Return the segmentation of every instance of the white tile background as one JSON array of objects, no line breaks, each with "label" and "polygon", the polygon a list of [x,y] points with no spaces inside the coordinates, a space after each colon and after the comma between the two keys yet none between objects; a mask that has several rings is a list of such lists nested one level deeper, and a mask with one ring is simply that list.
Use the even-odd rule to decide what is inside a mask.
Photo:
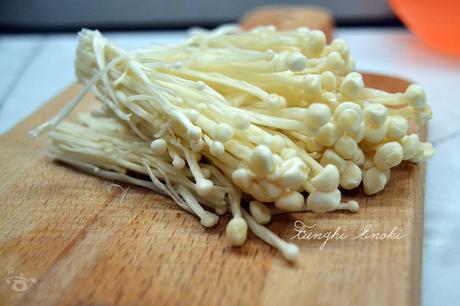
[{"label": "white tile background", "polygon": [[[404,30],[348,29],[338,29],[336,36],[346,39],[350,47],[352,56],[357,60],[359,70],[391,74],[415,80],[424,86],[429,101],[433,109],[434,117],[429,126],[430,139],[435,145],[437,151],[435,156],[428,164],[426,187],[422,295],[422,302],[424,306],[458,305],[460,298],[460,255],[460,201],[458,197],[460,186],[460,158],[457,150],[460,150],[460,59],[443,56],[427,48],[412,35]],[[16,124],[74,81],[73,61],[76,44],[76,35],[0,35],[0,133],[4,132]],[[179,41],[185,37],[185,32],[144,32],[140,33],[112,33],[107,36],[117,41],[122,47],[133,49],[152,42],[159,43],[169,43]]]}]

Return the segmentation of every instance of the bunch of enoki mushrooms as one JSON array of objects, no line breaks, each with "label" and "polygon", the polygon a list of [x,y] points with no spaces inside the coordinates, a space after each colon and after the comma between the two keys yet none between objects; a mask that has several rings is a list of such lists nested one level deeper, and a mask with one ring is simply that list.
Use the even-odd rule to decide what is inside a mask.
[{"label": "bunch of enoki mushrooms", "polygon": [[[171,197],[178,206],[196,216],[204,227],[214,227],[225,212],[233,215],[226,227],[226,236],[231,245],[240,246],[246,242],[248,228],[261,239],[279,250],[286,259],[294,260],[299,254],[297,245],[284,241],[264,226],[277,213],[308,211],[323,213],[338,210],[357,212],[360,207],[356,201],[342,202],[340,188],[347,190],[363,185],[364,194],[371,195],[381,191],[390,178],[390,169],[407,160],[416,163],[425,161],[435,153],[431,144],[421,142],[410,127],[424,124],[433,116],[422,88],[416,84],[410,85],[404,93],[392,93],[365,87],[361,74],[354,71],[354,62],[344,41],[337,38],[328,45],[322,32],[303,28],[290,32],[279,32],[271,26],[244,31],[236,26],[224,26],[212,31],[196,30],[181,44],[164,46],[156,45],[128,52],[109,42],[99,32],[84,29],[80,32],[75,64],[77,79],[86,86],[59,114],[30,133],[33,139],[48,131],[52,142],[50,153],[52,157],[93,175],[144,187]],[[78,123],[62,122],[90,90],[100,105],[89,113],[79,113]]]}]

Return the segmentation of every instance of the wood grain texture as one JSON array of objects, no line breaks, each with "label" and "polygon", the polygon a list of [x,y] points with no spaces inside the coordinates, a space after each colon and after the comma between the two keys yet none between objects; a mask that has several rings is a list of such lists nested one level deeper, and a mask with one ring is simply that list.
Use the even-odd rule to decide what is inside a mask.
[{"label": "wood grain texture", "polygon": [[[365,197],[360,190],[345,195],[360,201],[361,209],[358,214],[334,213],[319,215],[305,213],[277,216],[268,227],[287,240],[296,235],[294,224],[297,219],[309,225],[316,225],[314,231],[324,233],[340,228],[351,236],[345,240],[330,240],[321,251],[320,247],[324,240],[291,240],[300,247],[301,255],[297,264],[289,265],[278,253],[251,234],[245,246],[240,249],[230,247],[223,236],[227,217],[214,229],[204,229],[195,217],[179,209],[171,200],[141,188],[131,187],[121,202],[122,191],[110,187],[112,183],[79,172],[48,159],[45,155],[48,142],[45,137],[34,143],[26,137],[28,131],[52,116],[79,90],[79,86],[72,86],[0,138],[0,305],[273,305],[415,305],[419,303],[424,181],[424,166],[403,164],[392,171],[391,181],[384,192],[371,197]],[[389,232],[395,227],[406,236],[399,240],[369,240],[351,239],[370,224],[373,232]],[[392,91],[405,89],[408,82],[392,78],[366,75],[366,83]],[[38,280],[23,291],[15,291],[7,279],[20,274]],[[79,109],[87,109],[92,98],[87,96]]]}]

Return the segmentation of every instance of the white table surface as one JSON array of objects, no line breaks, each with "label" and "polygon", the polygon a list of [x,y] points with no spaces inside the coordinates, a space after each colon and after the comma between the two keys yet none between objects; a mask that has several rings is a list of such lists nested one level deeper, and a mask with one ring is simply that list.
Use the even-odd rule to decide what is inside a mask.
[{"label": "white table surface", "polygon": [[[460,59],[443,56],[426,47],[407,31],[400,29],[339,29],[335,36],[343,38],[348,42],[352,55],[357,61],[357,68],[364,71],[371,71],[396,75],[415,80],[424,87],[433,110],[434,116],[429,126],[429,137],[436,147],[436,155],[429,161],[426,180],[423,269],[422,288],[422,302],[423,306],[459,305],[460,301],[460,238],[460,201],[457,197],[460,189],[460,156],[456,150],[460,150]],[[0,35],[0,133],[4,133],[74,81],[73,59],[76,46],[76,34],[55,34],[51,35]],[[111,33],[106,36],[115,40],[123,47],[130,49],[136,48],[152,42],[165,43],[177,42],[187,35],[183,32],[133,32],[129,33]]]}]

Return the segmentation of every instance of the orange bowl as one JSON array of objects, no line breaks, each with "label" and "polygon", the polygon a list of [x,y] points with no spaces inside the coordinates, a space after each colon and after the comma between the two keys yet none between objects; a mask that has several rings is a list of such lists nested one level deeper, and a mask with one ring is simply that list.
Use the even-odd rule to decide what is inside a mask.
[{"label": "orange bowl", "polygon": [[408,28],[415,33],[427,44],[436,49],[453,55],[460,56],[460,0],[389,0],[390,4],[397,15]]}]

